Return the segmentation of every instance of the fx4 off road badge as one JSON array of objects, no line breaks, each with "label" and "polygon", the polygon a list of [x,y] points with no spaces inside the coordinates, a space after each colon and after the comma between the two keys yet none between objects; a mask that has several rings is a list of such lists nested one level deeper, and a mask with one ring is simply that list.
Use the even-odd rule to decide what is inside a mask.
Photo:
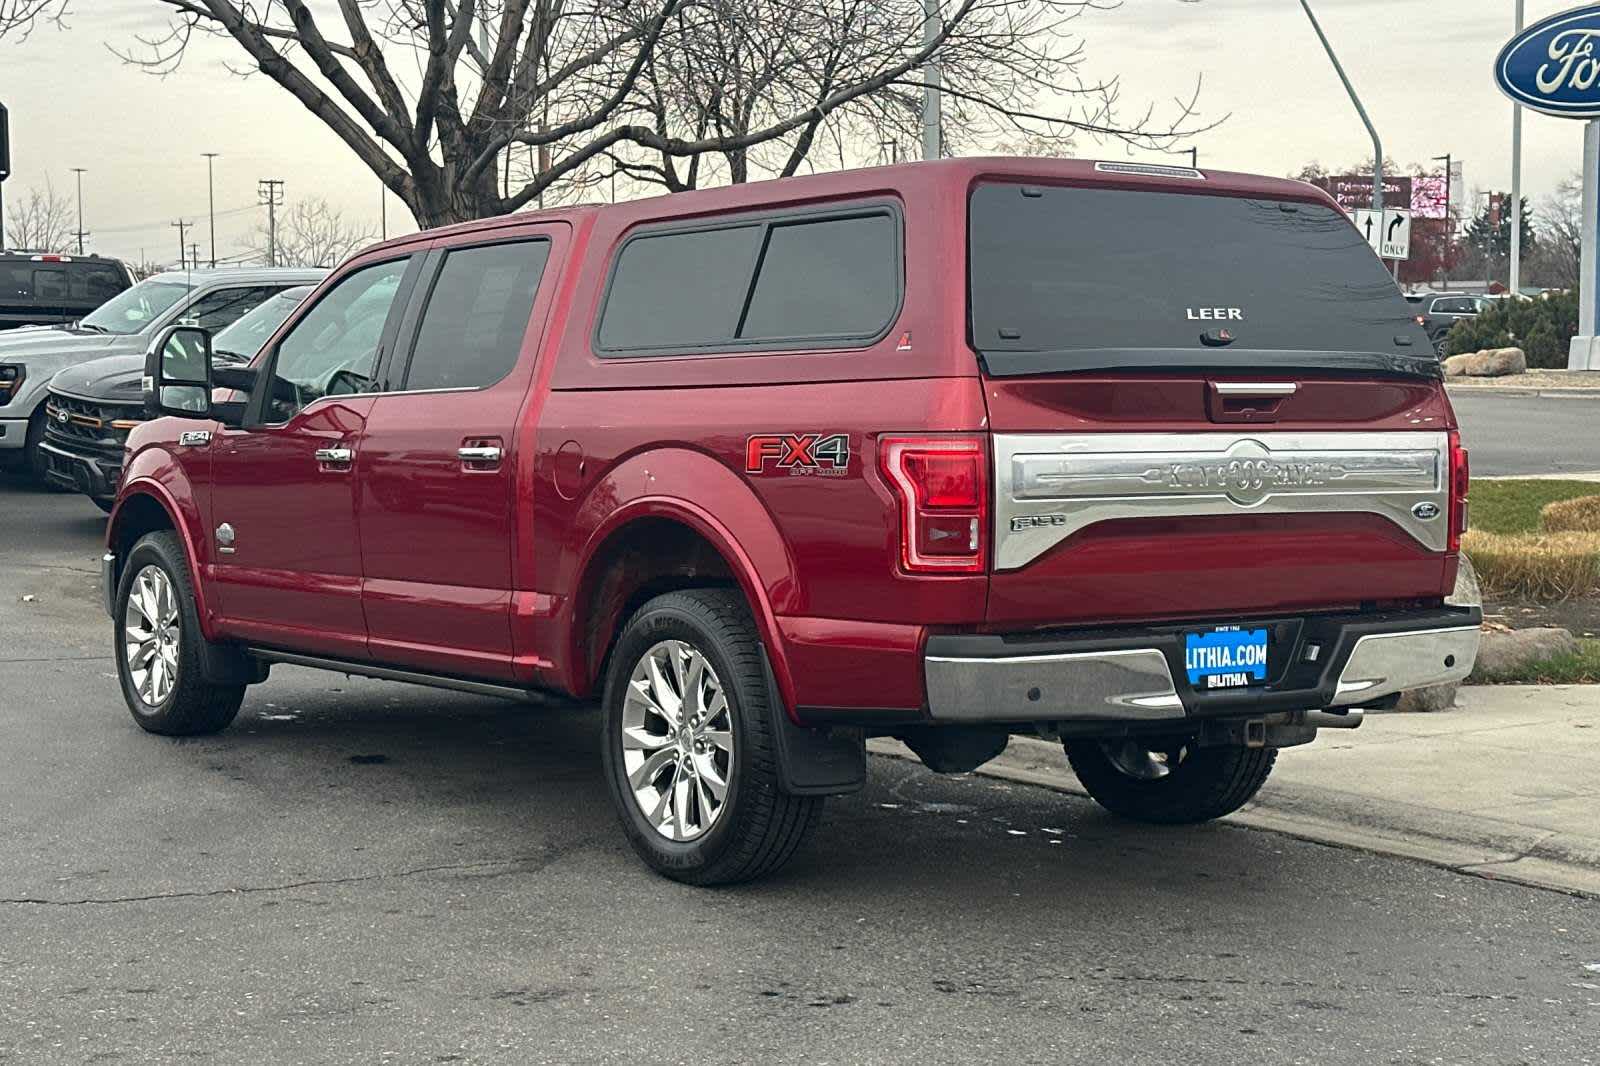
[{"label": "fx4 off road badge", "polygon": [[801,433],[752,435],[747,439],[746,456],[746,473],[755,476],[777,473],[798,476],[844,477],[848,471],[850,452],[848,434]]}]

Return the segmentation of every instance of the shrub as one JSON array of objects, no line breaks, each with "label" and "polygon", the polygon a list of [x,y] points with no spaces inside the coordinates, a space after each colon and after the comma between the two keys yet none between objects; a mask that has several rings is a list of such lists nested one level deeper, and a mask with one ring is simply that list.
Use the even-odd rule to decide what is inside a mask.
[{"label": "shrub", "polygon": [[1496,302],[1495,306],[1479,315],[1459,320],[1445,339],[1445,355],[1451,355],[1503,347],[1520,347],[1525,351],[1529,368],[1557,369],[1567,367],[1569,343],[1578,330],[1577,291],[1565,291],[1534,299],[1508,298]]},{"label": "shrub", "polygon": [[1600,534],[1600,494],[1550,503],[1541,510],[1541,526],[1547,533],[1576,532]]},{"label": "shrub", "polygon": [[1484,594],[1489,596],[1523,598],[1540,602],[1549,602],[1600,593],[1600,534],[1573,532],[1542,534],[1497,534],[1471,530],[1463,537],[1463,550],[1470,558],[1477,572]]}]

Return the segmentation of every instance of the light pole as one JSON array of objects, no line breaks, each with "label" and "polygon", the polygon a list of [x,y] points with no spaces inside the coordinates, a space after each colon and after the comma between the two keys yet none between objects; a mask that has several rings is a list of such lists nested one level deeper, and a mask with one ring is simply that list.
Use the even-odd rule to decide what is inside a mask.
[{"label": "light pole", "polygon": [[208,196],[210,247],[210,265],[214,270],[217,261],[216,246],[214,193],[214,159],[220,154],[215,152],[206,152],[201,154],[207,159],[208,167]]},{"label": "light pole", "polygon": [[1440,264],[1441,273],[1446,275],[1443,280],[1448,281],[1448,262],[1449,250],[1453,243],[1453,222],[1451,198],[1453,177],[1453,156],[1448,153],[1439,157],[1433,157],[1432,161],[1443,162],[1445,187],[1444,226],[1445,244],[1444,253],[1441,257]]},{"label": "light pole", "polygon": [[83,224],[83,194],[82,185],[85,168],[77,167],[71,168],[76,176],[77,204],[77,215],[78,223],[76,235],[77,241],[77,254],[81,256],[85,254],[85,239],[86,235]]},{"label": "light pole", "polygon": [[1361,101],[1315,16],[1307,0],[1300,0],[1316,34],[1367,130],[1373,142],[1374,160],[1372,207],[1381,220],[1385,205],[1383,177],[1383,151],[1380,138]]},{"label": "light pole", "polygon": [[[922,118],[923,159],[936,160],[942,156],[942,136],[941,71],[934,57],[931,53],[924,65],[924,90]],[[937,42],[942,29],[941,25],[940,0],[923,0],[924,21],[923,26],[923,46],[930,48]]]}]

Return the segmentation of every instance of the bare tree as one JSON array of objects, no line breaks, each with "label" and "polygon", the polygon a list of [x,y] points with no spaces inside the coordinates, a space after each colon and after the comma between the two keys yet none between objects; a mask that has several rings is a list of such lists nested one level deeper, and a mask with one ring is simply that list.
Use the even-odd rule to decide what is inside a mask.
[{"label": "bare tree", "polygon": [[67,12],[68,0],[0,0],[0,39],[10,34],[25,37],[37,23],[44,21],[59,23]]},{"label": "bare tree", "polygon": [[1580,285],[1582,233],[1582,175],[1575,174],[1560,183],[1552,194],[1541,201],[1539,211],[1542,223],[1539,242],[1531,262],[1531,276],[1538,278],[1538,283],[1551,288],[1575,289]]},{"label": "bare tree", "polygon": [[[919,143],[923,83],[914,69],[894,75],[873,91],[827,107],[841,86],[875,82],[921,48],[923,0],[702,0],[680,9],[641,73],[639,98],[630,102],[662,139],[717,141],[727,146],[681,159],[670,151],[609,153],[609,163],[635,179],[659,184],[673,191],[721,181],[741,182],[758,175],[788,176],[813,166],[811,153],[826,145],[842,164],[898,157],[900,147]],[[1078,76],[1085,50],[1068,25],[1086,12],[1118,6],[1113,0],[1020,0],[970,5],[948,24],[936,57],[944,84],[946,148],[954,150],[1023,142],[1044,154],[1061,154],[1083,133],[1162,151],[1208,127],[1199,122],[1192,100],[1175,102],[1174,113],[1162,122],[1149,108],[1129,121],[1120,118],[1118,81],[1086,82]],[[751,143],[748,133],[777,125],[785,115],[805,115],[805,121],[782,136]]]},{"label": "bare tree", "polygon": [[[281,266],[332,267],[377,238],[376,234],[360,225],[347,221],[342,212],[331,207],[325,199],[317,197],[299,200],[278,215],[275,251],[276,263]],[[263,221],[252,234],[251,249],[265,262],[269,239],[267,227]]]},{"label": "bare tree", "polygon": [[[821,135],[841,147],[886,121],[905,132],[913,124],[917,71],[938,55],[952,83],[946,95],[959,130],[968,107],[1058,132],[1083,131],[1135,138],[1149,136],[1151,123],[1115,121],[1115,85],[1076,86],[1052,30],[1062,17],[1113,0],[947,0],[942,30],[924,44],[919,0],[336,0],[280,0],[145,0],[173,15],[168,31],[124,57],[162,74],[178,66],[196,33],[229,38],[249,62],[323,122],[427,226],[515,210],[577,181],[594,181],[593,166],[621,148],[693,170],[702,158],[718,159],[731,178],[749,174],[755,152],[771,156],[761,166],[774,173],[794,173]],[[703,117],[676,84],[669,61],[692,59],[700,86],[717,84],[719,55],[760,56],[756,75],[735,81],[736,97],[719,96]],[[1058,88],[1081,90],[1096,103],[1067,117],[1030,112],[1031,95]],[[60,12],[61,0],[0,0],[12,9],[12,29]]]},{"label": "bare tree", "polygon": [[3,244],[11,249],[53,253],[67,252],[74,246],[75,216],[72,203],[66,196],[57,194],[47,179],[43,190],[36,186],[28,189],[14,205],[8,197]]}]

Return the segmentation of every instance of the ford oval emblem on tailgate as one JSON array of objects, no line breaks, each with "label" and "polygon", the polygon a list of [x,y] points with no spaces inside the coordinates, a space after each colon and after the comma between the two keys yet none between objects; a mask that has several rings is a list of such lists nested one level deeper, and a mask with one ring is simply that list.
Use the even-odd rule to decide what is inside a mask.
[{"label": "ford oval emblem on tailgate", "polygon": [[1425,501],[1415,504],[1411,509],[1412,513],[1418,520],[1429,521],[1437,518],[1441,513],[1441,508],[1435,503]]}]

